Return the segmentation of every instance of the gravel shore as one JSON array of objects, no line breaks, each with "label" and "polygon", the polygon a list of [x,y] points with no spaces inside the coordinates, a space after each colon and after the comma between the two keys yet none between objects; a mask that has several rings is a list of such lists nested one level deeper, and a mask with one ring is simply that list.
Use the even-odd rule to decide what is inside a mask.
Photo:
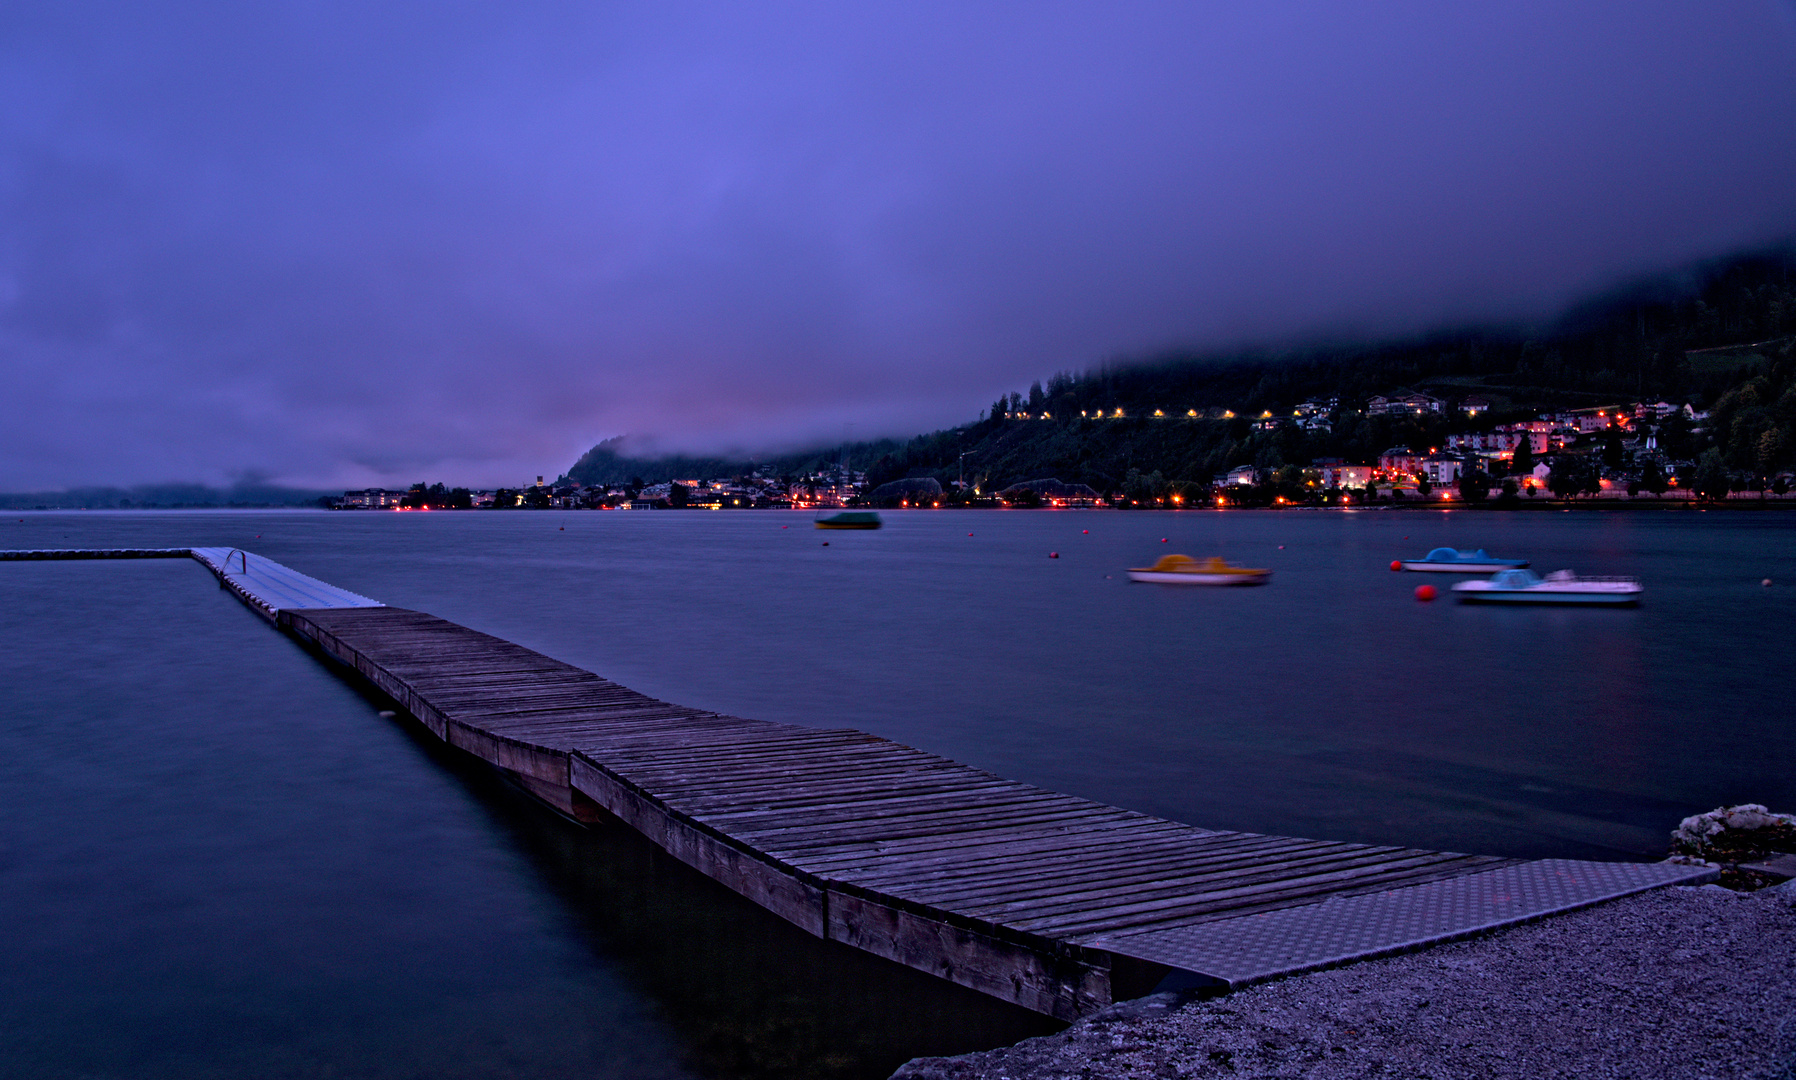
[{"label": "gravel shore", "polygon": [[1755,1078],[1796,1080],[1796,882],[1754,893],[1736,893],[1713,886],[1662,889],[1467,941],[1252,987],[1218,998],[1183,1003],[1171,994],[1120,1004],[1052,1036],[989,1052],[911,1061],[892,1080],[1109,1080],[1113,1078],[1431,1078],[1435,1080],[1578,1078]]}]

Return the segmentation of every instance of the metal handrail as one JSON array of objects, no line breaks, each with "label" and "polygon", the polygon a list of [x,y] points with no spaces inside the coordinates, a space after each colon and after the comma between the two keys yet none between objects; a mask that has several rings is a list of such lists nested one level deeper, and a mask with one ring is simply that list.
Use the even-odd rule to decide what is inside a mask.
[{"label": "metal handrail", "polygon": [[229,573],[229,561],[231,556],[235,555],[239,557],[241,568],[241,573],[247,574],[247,553],[241,549],[233,548],[225,554],[221,568],[221,573]]}]

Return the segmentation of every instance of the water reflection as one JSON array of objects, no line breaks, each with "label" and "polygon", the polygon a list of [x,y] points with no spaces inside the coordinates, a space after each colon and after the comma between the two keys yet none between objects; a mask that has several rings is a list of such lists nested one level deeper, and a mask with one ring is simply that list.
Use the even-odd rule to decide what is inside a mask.
[{"label": "water reflection", "polygon": [[1038,1015],[842,945],[815,938],[679,862],[621,823],[584,827],[552,813],[480,761],[442,746],[426,732],[413,727],[414,738],[474,793],[571,913],[595,952],[622,966],[686,1046],[687,1066],[703,1076],[732,1080],[853,1080],[885,1077],[911,1056],[952,1054],[997,1046],[1060,1029],[1062,1025]]}]

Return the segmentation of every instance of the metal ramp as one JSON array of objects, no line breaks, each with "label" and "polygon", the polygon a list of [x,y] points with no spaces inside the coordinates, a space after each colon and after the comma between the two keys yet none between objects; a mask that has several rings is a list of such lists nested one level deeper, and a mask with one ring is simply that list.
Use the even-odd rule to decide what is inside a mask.
[{"label": "metal ramp", "polygon": [[383,607],[381,602],[328,584],[300,573],[270,559],[234,548],[201,547],[190,549],[191,556],[213,571],[223,585],[239,595],[249,606],[272,621],[281,610]]},{"label": "metal ramp", "polygon": [[1199,975],[1237,987],[1280,976],[1408,951],[1576,909],[1660,886],[1703,883],[1717,876],[1713,867],[1664,863],[1632,864],[1552,859],[1509,865],[1468,875],[1368,894],[1332,898],[1314,904],[1196,924],[1083,940],[1081,944]]}]

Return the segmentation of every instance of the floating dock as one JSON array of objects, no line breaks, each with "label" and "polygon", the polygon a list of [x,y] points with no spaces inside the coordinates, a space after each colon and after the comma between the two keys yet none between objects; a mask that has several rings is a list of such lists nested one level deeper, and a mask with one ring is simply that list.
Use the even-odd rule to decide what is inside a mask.
[{"label": "floating dock", "polygon": [[1458,938],[1660,886],[1713,880],[1715,869],[1692,865],[1515,859],[1203,829],[1033,787],[866,733],[742,719],[658,701],[527,648],[424,613],[381,605],[238,549],[198,548],[121,552],[0,552],[0,559],[194,557],[251,607],[387,695],[438,738],[503,770],[539,798],[578,822],[624,821],[675,857],[812,933],[1067,1021],[1150,990],[1170,973],[1230,987]]}]

